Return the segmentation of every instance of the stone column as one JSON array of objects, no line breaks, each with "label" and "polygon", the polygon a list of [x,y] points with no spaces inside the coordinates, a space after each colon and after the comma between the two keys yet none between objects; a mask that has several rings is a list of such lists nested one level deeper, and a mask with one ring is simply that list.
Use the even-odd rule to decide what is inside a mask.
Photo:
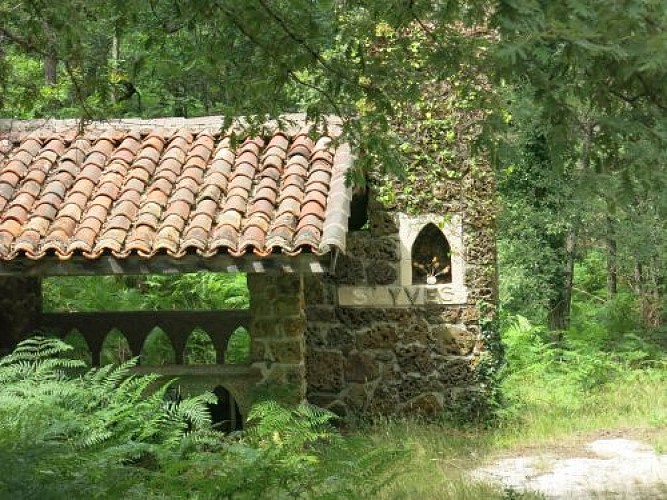
[{"label": "stone column", "polygon": [[258,397],[275,399],[281,403],[291,405],[305,401],[306,393],[305,362],[305,332],[306,322],[304,306],[303,280],[301,276],[292,274],[272,275],[249,274],[247,279],[250,296],[251,323],[250,327],[252,366],[261,373],[261,381],[258,385]]},{"label": "stone column", "polygon": [[8,353],[21,341],[28,337],[39,325],[39,321],[42,310],[42,300],[41,279],[37,278],[17,277],[0,277],[0,355]]}]

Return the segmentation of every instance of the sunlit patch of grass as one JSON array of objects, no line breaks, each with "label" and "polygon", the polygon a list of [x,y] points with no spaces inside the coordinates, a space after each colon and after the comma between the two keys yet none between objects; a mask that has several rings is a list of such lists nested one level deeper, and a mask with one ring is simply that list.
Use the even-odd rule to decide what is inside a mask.
[{"label": "sunlit patch of grass", "polygon": [[410,451],[408,458],[402,466],[402,473],[377,497],[384,499],[410,499],[414,498],[455,500],[462,499],[535,499],[543,497],[536,494],[509,492],[500,486],[473,479],[469,473],[484,460],[488,454],[493,452],[493,431],[471,428],[460,428],[449,424],[426,423],[408,419],[380,421],[359,432],[371,437],[378,446],[407,446]]},{"label": "sunlit patch of grass", "polygon": [[394,499],[422,498],[453,499],[535,499],[543,497],[536,493],[520,493],[470,478],[470,471],[500,456],[539,451],[552,451],[558,454],[585,453],[584,443],[601,436],[630,436],[647,442],[659,451],[667,447],[667,370],[656,368],[630,372],[616,380],[585,391],[578,390],[572,385],[567,386],[563,380],[559,388],[538,378],[510,381],[522,387],[521,400],[515,402],[516,408],[495,426],[487,427],[459,426],[449,423],[428,423],[407,419],[383,420],[358,431],[380,446],[407,446],[411,452],[395,482],[385,488],[379,498]]},{"label": "sunlit patch of grass", "polygon": [[[494,448],[510,448],[530,443],[550,441],[564,435],[590,432],[601,429],[656,429],[665,428],[667,433],[667,370],[656,370],[636,371],[610,383],[584,392],[570,385],[571,393],[567,393],[560,388],[556,389],[553,383],[525,380],[520,384],[523,388],[520,407],[516,415],[502,423],[494,438]],[[667,435],[656,442],[656,446],[664,446]]]}]

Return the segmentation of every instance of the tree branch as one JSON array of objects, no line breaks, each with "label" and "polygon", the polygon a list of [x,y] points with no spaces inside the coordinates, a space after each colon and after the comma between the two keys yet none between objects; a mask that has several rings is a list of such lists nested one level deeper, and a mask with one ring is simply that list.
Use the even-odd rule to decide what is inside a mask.
[{"label": "tree branch", "polygon": [[[324,96],[326,100],[330,103],[335,113],[342,117],[342,111],[331,95],[316,85],[306,82],[296,75],[294,71],[288,68],[284,68],[290,77],[299,84],[317,91],[319,93]],[[251,34],[235,16],[233,13],[228,10],[223,8],[223,11],[237,28],[248,40],[267,54],[271,56],[271,51],[260,42],[255,36]]]},{"label": "tree branch", "polygon": [[280,17],[277,13],[272,10],[265,0],[258,0],[259,4],[264,8],[269,15],[293,41],[304,48],[313,58],[317,62],[327,71],[352,84],[362,89],[367,93],[382,93],[380,90],[372,85],[363,84],[330,65],[321,55],[320,53],[311,47],[305,40],[294,33],[290,28],[284,19]]},{"label": "tree branch", "polygon": [[28,40],[24,38],[9,32],[6,28],[0,26],[0,35],[27,51],[46,57],[48,55],[45,49],[41,49]]},{"label": "tree branch", "polygon": [[84,114],[80,120],[80,125],[79,127],[81,130],[86,119],[91,120],[93,119],[93,117],[85,102],[85,97],[82,89],[77,80],[73,70],[69,61],[65,60],[64,63],[66,72],[75,90],[75,93],[78,101]]}]

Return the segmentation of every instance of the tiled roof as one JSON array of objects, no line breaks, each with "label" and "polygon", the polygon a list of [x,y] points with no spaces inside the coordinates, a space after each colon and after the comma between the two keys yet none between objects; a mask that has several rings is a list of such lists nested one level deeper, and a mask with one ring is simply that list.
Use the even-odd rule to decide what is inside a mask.
[{"label": "tiled roof", "polygon": [[303,126],[284,131],[272,130],[264,137],[247,137],[234,147],[228,135],[220,133],[221,117],[190,120],[129,121],[91,124],[82,132],[71,122],[51,122],[38,128],[17,122],[0,134],[0,262],[27,257],[35,260],[51,254],[63,260],[78,255],[91,260],[109,254],[117,258],[163,254],[178,258],[193,252],[205,257],[226,253],[235,257],[253,253],[262,257],[277,253],[292,255],[307,251],[321,256],[333,247],[344,249],[350,198],[344,175],[351,163],[349,148],[324,135],[313,138]]}]

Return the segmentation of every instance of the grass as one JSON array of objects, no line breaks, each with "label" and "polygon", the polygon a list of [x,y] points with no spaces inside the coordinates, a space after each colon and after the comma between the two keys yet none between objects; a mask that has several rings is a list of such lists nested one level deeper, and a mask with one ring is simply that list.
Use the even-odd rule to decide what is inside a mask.
[{"label": "grass", "polygon": [[[505,382],[505,390],[517,398],[511,405],[512,411],[494,426],[483,428],[445,423],[427,423],[410,420],[380,421],[358,432],[371,437],[378,446],[391,446],[407,445],[411,451],[403,474],[378,497],[389,499],[429,498],[446,499],[531,499],[543,497],[536,493],[520,493],[470,479],[470,471],[501,456],[536,455],[548,452],[557,456],[586,456],[585,444],[595,439],[621,436],[639,439],[663,452],[667,447],[667,368],[659,367],[654,369],[632,370],[609,382],[584,390],[574,384],[533,374],[509,377]],[[617,498],[611,491],[608,498]],[[598,498],[607,498],[602,492]]]}]

